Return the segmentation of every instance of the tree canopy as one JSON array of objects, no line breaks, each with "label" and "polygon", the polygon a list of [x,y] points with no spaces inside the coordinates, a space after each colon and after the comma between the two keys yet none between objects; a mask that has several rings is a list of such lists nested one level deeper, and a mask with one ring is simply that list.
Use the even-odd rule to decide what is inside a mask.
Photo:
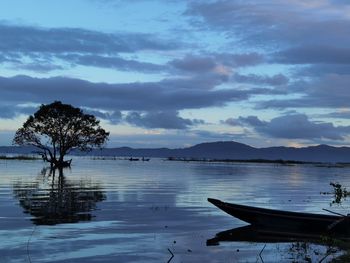
[{"label": "tree canopy", "polygon": [[68,166],[70,163],[64,160],[64,156],[68,154],[74,149],[78,149],[82,151],[89,151],[93,148],[103,146],[108,139],[109,133],[100,127],[99,121],[92,115],[86,114],[80,109],[56,100],[55,102],[46,105],[42,104],[37,112],[30,116],[28,118],[21,128],[18,129],[12,143],[19,145],[33,146],[37,147],[44,160],[49,162],[56,167]]}]

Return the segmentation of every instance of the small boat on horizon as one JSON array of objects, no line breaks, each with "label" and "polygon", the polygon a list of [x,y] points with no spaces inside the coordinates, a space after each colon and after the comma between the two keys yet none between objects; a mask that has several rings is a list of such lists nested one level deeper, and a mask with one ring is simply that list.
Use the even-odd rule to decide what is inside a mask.
[{"label": "small boat on horizon", "polygon": [[334,234],[349,235],[350,233],[350,216],[349,216],[318,214],[299,212],[295,212],[262,208],[223,202],[218,199],[208,198],[208,201],[217,207],[230,215],[250,224],[256,227],[274,230],[285,231],[298,232]]}]

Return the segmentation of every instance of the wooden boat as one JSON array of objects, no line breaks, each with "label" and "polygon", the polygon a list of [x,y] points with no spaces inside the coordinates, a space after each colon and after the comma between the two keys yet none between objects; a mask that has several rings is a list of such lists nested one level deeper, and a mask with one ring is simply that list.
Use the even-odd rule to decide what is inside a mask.
[{"label": "wooden boat", "polygon": [[227,213],[254,226],[276,230],[297,232],[320,233],[340,233],[346,235],[350,234],[350,216],[331,215],[296,212],[285,211],[254,207],[223,202],[216,199],[208,198],[208,201]]}]

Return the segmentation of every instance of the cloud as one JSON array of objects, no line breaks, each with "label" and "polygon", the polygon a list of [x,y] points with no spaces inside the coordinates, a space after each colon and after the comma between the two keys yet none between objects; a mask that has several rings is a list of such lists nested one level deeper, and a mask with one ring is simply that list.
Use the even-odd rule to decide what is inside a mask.
[{"label": "cloud", "polygon": [[0,24],[0,34],[2,37],[0,44],[0,50],[4,52],[16,52],[27,53],[43,52],[57,54],[64,54],[68,52],[99,54],[114,54],[122,52],[133,52],[143,50],[172,50],[178,48],[178,42],[174,42],[162,40],[151,34],[133,33],[106,33],[97,31],[75,28],[53,28],[49,29],[45,28]]},{"label": "cloud", "polygon": [[238,133],[220,132],[215,132],[203,130],[194,130],[190,132],[192,133],[192,134],[204,139],[200,142],[207,141],[230,140],[236,140],[240,139],[248,137],[247,136],[247,135],[242,133]]},{"label": "cloud", "polygon": [[17,107],[11,107],[11,105],[7,105],[5,104],[0,106],[0,118],[7,119],[12,119],[16,117],[20,114],[20,109]]},{"label": "cloud", "polygon": [[239,140],[246,137],[246,134],[226,133],[220,133],[201,130],[193,129],[170,129],[166,130],[163,130],[158,133],[131,134],[125,135],[110,135],[109,146],[127,146],[139,148],[143,148],[168,147],[172,148],[187,147],[200,143],[207,142],[223,141],[234,140]]},{"label": "cloud", "polygon": [[122,122],[123,117],[121,111],[115,111],[109,112],[98,110],[82,107],[82,108],[85,113],[93,115],[97,117],[108,121],[112,124],[118,124],[121,122]]},{"label": "cloud", "polygon": [[[350,5],[344,1],[319,0],[309,1],[292,1],[264,0],[260,1],[220,0],[212,1],[196,1],[189,4],[185,15],[189,16],[194,26],[199,30],[211,33],[215,32],[224,33],[226,38],[232,40],[232,46],[244,47],[245,50],[257,50],[264,55],[264,62],[274,75],[268,76],[256,73],[258,68],[247,71],[249,74],[238,71],[233,75],[232,80],[239,82],[257,85],[283,86],[288,95],[282,99],[276,98],[264,101],[256,101],[256,109],[275,108],[279,109],[304,107],[309,108],[331,108],[346,107],[349,99],[347,86],[350,80],[350,18],[348,14],[350,10]],[[281,73],[274,72],[280,68]]]},{"label": "cloud", "polygon": [[204,124],[204,120],[193,119],[195,120],[185,119],[180,117],[178,111],[159,111],[155,112],[150,112],[143,113],[135,112],[131,112],[125,117],[125,121],[129,123],[140,127],[149,128],[154,129],[152,128],[175,129],[186,129],[191,126],[202,124]]},{"label": "cloud", "polygon": [[316,78],[323,77],[326,75],[332,74],[345,75],[350,75],[350,63],[348,64],[315,64],[303,65],[302,67],[296,68],[295,67],[294,72],[293,74],[297,77],[307,78],[311,78],[315,79]]},{"label": "cloud", "polygon": [[261,64],[264,60],[264,55],[254,52],[251,53],[239,53],[235,54],[227,53],[211,53],[199,55],[193,55],[189,54],[182,58],[171,61],[169,64],[175,68],[187,72],[201,73],[208,72],[215,72],[220,67],[232,68],[236,68],[256,65]]},{"label": "cloud", "polygon": [[204,57],[189,55],[188,55],[182,59],[178,59],[174,60],[169,63],[171,65],[175,68],[184,71],[194,72],[198,73],[205,72],[213,71],[217,64],[214,58],[208,57]]},{"label": "cloud", "polygon": [[61,55],[57,57],[61,59],[74,65],[81,65],[95,67],[106,68],[110,68],[125,71],[151,72],[160,72],[165,70],[165,66],[152,63],[141,62],[136,60],[125,59],[121,57],[115,56],[104,56],[96,55],[90,54],[92,55],[86,55],[70,54],[68,55]]},{"label": "cloud", "polygon": [[187,46],[179,40],[169,39],[162,39],[152,34],[119,32],[115,33],[108,33],[78,28],[46,28],[15,25],[0,23],[0,34],[2,37],[0,45],[0,62],[5,63],[10,63],[14,67],[37,72],[48,72],[54,70],[59,70],[80,65],[86,66],[115,69],[123,71],[133,71],[149,73],[170,71],[168,72],[172,73],[171,68],[185,72],[198,72],[211,71],[217,74],[224,75],[228,75],[231,67],[239,67],[260,64],[263,59],[262,55],[255,52],[238,54],[220,53],[215,53],[199,55],[193,55],[189,54],[185,57],[181,59],[177,59],[162,65],[123,57],[123,54],[137,54],[144,51],[156,51],[154,52],[173,51]]},{"label": "cloud", "polygon": [[350,48],[346,47],[330,46],[316,45],[309,46],[303,46],[295,47],[280,51],[276,53],[272,54],[272,61],[280,63],[293,64],[343,64],[348,65],[350,62]]},{"label": "cloud", "polygon": [[348,107],[349,105],[350,95],[349,91],[350,75],[329,74],[306,82],[301,82],[292,89],[302,95],[298,98],[292,99],[278,99],[258,102],[257,106],[259,108],[278,108],[282,109],[289,108],[337,108]]},{"label": "cloud", "polygon": [[0,48],[0,62],[14,63],[15,67],[41,72],[45,72],[57,69],[62,69],[64,63],[68,63],[72,66],[78,65],[82,65],[107,68],[113,68],[121,70],[141,71],[143,72],[161,70],[160,66],[155,64],[122,58],[119,54],[124,53],[133,54],[137,52],[148,51],[167,51],[179,49],[182,44],[180,41],[166,40],[160,38],[152,34],[119,32],[115,33],[109,33],[77,28],[48,28],[13,25],[0,23],[0,33],[1,37]]},{"label": "cloud", "polygon": [[326,114],[320,114],[320,117],[333,118],[346,119],[350,119],[350,109],[343,109],[345,110],[336,111],[338,112],[333,112]]},{"label": "cloud", "polygon": [[262,121],[256,116],[249,116],[247,117],[240,117],[238,120],[239,123],[245,123],[251,126],[256,127],[262,127],[266,126],[267,123],[263,121]]},{"label": "cloud", "polygon": [[291,115],[287,115],[274,118],[269,121],[265,121],[261,120],[256,116],[240,117],[234,121],[231,119],[224,121],[228,124],[235,125],[239,124],[244,126],[247,125],[251,127],[260,134],[274,138],[291,139],[299,139],[312,140],[321,139],[340,140],[344,140],[346,135],[350,132],[350,126],[335,126],[331,123],[327,122],[318,122],[309,120],[305,114],[295,114]]},{"label": "cloud", "polygon": [[242,67],[258,65],[264,62],[265,61],[265,57],[263,54],[255,52],[250,52],[248,53],[237,53],[233,54],[227,53],[216,53],[215,55],[218,60],[220,60],[225,64],[234,67]]},{"label": "cloud", "polygon": [[[0,118],[5,119],[13,119],[17,117],[22,114],[26,114],[27,115],[31,114],[37,109],[35,106],[21,105],[22,104],[15,105],[9,102],[3,101],[1,102],[0,111]],[[0,89],[1,91],[1,87]]]},{"label": "cloud", "polygon": [[0,77],[0,89],[1,95],[0,102],[15,105],[29,103],[50,103],[55,100],[59,100],[80,107],[84,107],[105,112],[132,111],[158,112],[175,111],[186,109],[196,109],[212,107],[219,107],[231,102],[248,100],[251,96],[258,94],[270,94],[275,92],[274,90],[261,88],[243,89],[234,88],[226,89],[215,89],[216,81],[212,83],[203,78],[175,79],[165,79],[158,82],[154,82],[117,84],[97,83],[76,79],[62,77],[44,78],[34,78],[26,76],[18,76],[10,78]]},{"label": "cloud", "polygon": [[48,63],[44,62],[44,63],[37,62],[33,63],[24,63],[18,62],[20,63],[14,63],[12,67],[18,70],[19,68],[22,69],[36,72],[45,73],[55,70],[61,70],[65,68],[63,66]]},{"label": "cloud", "polygon": [[236,74],[234,76],[234,80],[237,82],[254,84],[258,85],[262,85],[266,84],[267,85],[276,86],[287,85],[289,80],[285,75],[281,74],[279,74],[271,76],[265,76],[253,74],[246,75]]},{"label": "cloud", "polygon": [[235,38],[250,44],[259,45],[263,46],[268,44],[272,47],[281,47],[281,44],[292,46],[297,46],[301,44],[316,44],[320,43],[327,44],[337,43],[337,45],[345,47],[349,44],[350,36],[349,31],[350,21],[348,15],[349,7],[344,5],[323,1],[323,3],[313,1],[313,4],[308,4],[304,1],[286,1],[270,0],[254,1],[248,0],[246,1],[234,0],[209,1],[211,2],[197,1],[190,4],[186,14],[191,16],[193,19],[197,18],[203,25],[203,22],[212,29],[224,31]]},{"label": "cloud", "polygon": [[[191,76],[192,80],[195,80],[195,85],[201,83],[200,87],[209,89],[215,86],[217,86],[223,83],[229,83],[233,72],[242,67],[257,65],[263,63],[264,57],[258,53],[243,53],[239,54],[219,53],[208,53],[206,54],[194,55],[188,54],[182,58],[173,60],[168,63],[169,67],[169,73],[185,76],[186,77]],[[188,84],[192,82],[186,80]]]}]

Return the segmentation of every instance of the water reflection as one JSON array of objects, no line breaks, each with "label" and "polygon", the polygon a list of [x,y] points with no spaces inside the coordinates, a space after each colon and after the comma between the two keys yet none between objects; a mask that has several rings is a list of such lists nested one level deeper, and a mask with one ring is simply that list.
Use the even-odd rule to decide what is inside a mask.
[{"label": "water reflection", "polygon": [[31,182],[15,182],[13,185],[13,194],[19,201],[20,206],[23,208],[25,213],[28,213],[34,217],[32,220],[35,225],[53,225],[63,223],[76,223],[80,221],[89,221],[92,217],[92,211],[96,209],[97,203],[106,199],[106,195],[102,189],[98,184],[91,181],[86,181],[82,179],[77,181],[69,180],[64,174],[62,169],[55,169],[45,168],[41,171],[38,179]]},{"label": "water reflection", "polygon": [[221,242],[227,242],[244,241],[248,242],[271,243],[281,243],[300,242],[319,243],[323,243],[328,240],[326,236],[321,233],[293,232],[285,232],[268,229],[259,228],[251,225],[249,225],[220,232],[216,234],[214,238],[207,240],[207,246],[217,245]]},{"label": "water reflection", "polygon": [[[269,244],[280,243],[284,243],[288,244],[285,251],[279,251],[283,254],[292,262],[322,262],[326,259],[334,259],[338,257],[342,254],[341,251],[349,240],[343,236],[330,236],[323,233],[293,232],[285,232],[277,231],[273,229],[263,228],[251,225],[249,225],[220,232],[215,235],[215,237],[207,240],[207,246],[216,246],[223,242],[239,242],[260,243],[265,244],[263,249]],[[262,250],[261,249],[259,256],[263,262]]]},{"label": "water reflection", "polygon": [[[267,243],[241,241],[233,242],[223,242],[218,246],[206,247],[206,240],[212,237],[221,230],[242,226],[242,222],[226,215],[206,201],[208,196],[252,206],[262,206],[273,209],[321,213],[323,208],[329,208],[329,203],[332,196],[320,195],[320,191],[330,191],[329,182],[340,182],[349,189],[350,181],[350,168],[339,170],[301,165],[297,167],[303,179],[297,184],[291,182],[291,177],[295,172],[296,167],[248,164],[182,163],[153,159],[148,162],[132,162],[121,160],[93,160],[85,158],[77,159],[72,170],[64,170],[64,177],[61,181],[57,170],[54,181],[49,170],[43,171],[43,175],[37,176],[42,166],[42,161],[29,163],[20,161],[0,162],[0,248],[1,262],[22,262],[27,257],[26,244],[31,236],[29,248],[32,262],[112,262],[138,262],[142,263],[167,262],[171,256],[168,247],[175,255],[171,262],[262,262],[259,258],[260,251],[264,262],[303,262],[298,255],[302,253],[305,257],[311,253],[317,252],[312,261],[317,262],[327,255],[328,246],[298,244],[294,241],[287,243]],[[79,214],[90,213],[93,220],[73,224],[33,227],[27,218],[49,218],[46,210],[53,209],[55,202],[57,206],[69,206],[70,202],[60,205],[58,200],[50,204],[39,204],[35,198],[44,196],[47,203],[51,195],[63,194],[59,192],[59,181],[65,185],[64,189],[74,186],[87,189],[82,191],[98,191],[107,196],[108,201],[92,201],[94,211],[76,212]],[[345,214],[341,207],[333,206],[332,210]],[[329,262],[332,256],[327,256],[323,262]],[[14,200],[15,191],[19,198]],[[34,209],[41,210],[34,215]],[[27,210],[27,217],[22,212]],[[21,199],[22,206],[17,205]],[[52,218],[59,217],[53,213]]]}]

